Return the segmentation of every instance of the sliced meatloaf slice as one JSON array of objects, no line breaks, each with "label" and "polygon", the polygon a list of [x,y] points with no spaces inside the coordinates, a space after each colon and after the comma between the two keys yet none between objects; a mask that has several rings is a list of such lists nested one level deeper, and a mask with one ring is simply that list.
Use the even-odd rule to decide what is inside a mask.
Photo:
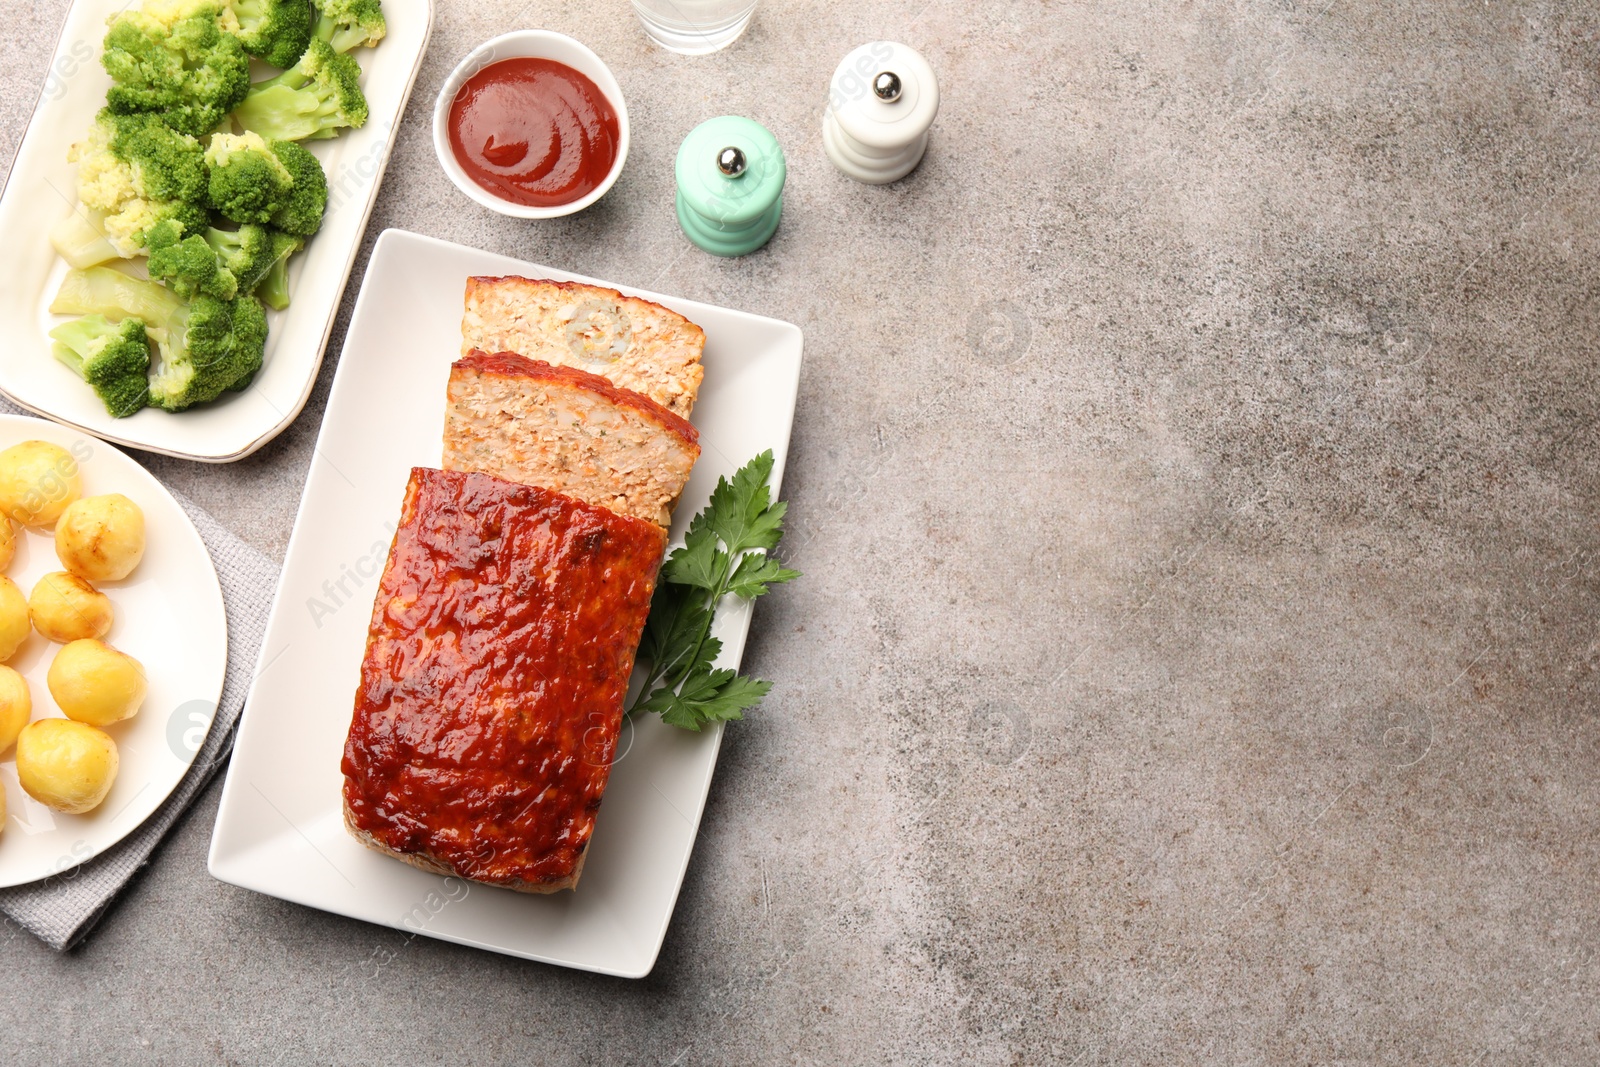
[{"label": "sliced meatloaf slice", "polygon": [[706,336],[698,325],[658,304],[599,286],[514,277],[470,277],[466,283],[462,354],[474,351],[513,352],[558,366],[572,366],[602,376],[617,385],[648,397],[681,417],[690,415],[703,375],[701,360]]},{"label": "sliced meatloaf slice", "polygon": [[553,365],[508,352],[496,354],[475,351],[452,366],[448,387],[443,462],[446,470],[481,473],[547,489],[665,527],[700,452],[697,430],[687,421],[653,401],[577,368]]}]

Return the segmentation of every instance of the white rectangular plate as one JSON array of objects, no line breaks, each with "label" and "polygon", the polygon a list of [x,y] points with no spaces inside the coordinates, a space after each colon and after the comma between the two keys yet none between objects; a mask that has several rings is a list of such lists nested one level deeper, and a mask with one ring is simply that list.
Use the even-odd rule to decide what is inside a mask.
[{"label": "white rectangular plate", "polygon": [[[448,367],[459,355],[463,287],[470,275],[513,275],[588,282],[592,279],[391,229],[376,244],[349,329],[225,786],[210,851],[210,871],[219,879],[260,892],[364,920],[532,959],[627,977],[647,975],[659,951],[690,856],[720,745],[721,727],[694,735],[648,718],[624,730],[579,889],[548,896],[526,895],[424,873],[362,847],[342,827],[340,766],[373,602],[411,467],[440,465]],[[781,480],[797,394],[803,335],[793,324],[597,281],[664,304],[703,326],[705,378],[693,416],[704,450],[675,514],[674,540],[679,542],[690,518],[705,506],[716,482],[767,448],[774,452],[773,492]],[[740,602],[720,611],[715,633],[725,642],[718,666],[737,667],[750,620],[750,605]]]},{"label": "white rectangular plate", "polygon": [[153,452],[209,462],[229,462],[248,455],[280,433],[300,412],[311,390],[388,158],[398,125],[432,31],[433,0],[384,0],[389,35],[375,48],[357,50],[370,110],[368,123],[333,140],[306,143],[322,162],[330,183],[329,207],[322,229],[291,264],[291,307],[270,314],[264,366],[248,390],[178,415],[149,408],[125,419],[112,419],[86,384],[52,357],[47,331],[66,319],[47,311],[67,268],[49,244],[49,228],[69,214],[76,199],[76,167],[65,159],[69,146],[88,131],[111,83],[98,62],[108,16],[128,6],[128,0],[77,0],[70,9],[39,100],[0,197],[0,241],[10,259],[7,285],[0,289],[0,315],[12,325],[9,344],[0,347],[0,390],[22,407],[107,440]]}]

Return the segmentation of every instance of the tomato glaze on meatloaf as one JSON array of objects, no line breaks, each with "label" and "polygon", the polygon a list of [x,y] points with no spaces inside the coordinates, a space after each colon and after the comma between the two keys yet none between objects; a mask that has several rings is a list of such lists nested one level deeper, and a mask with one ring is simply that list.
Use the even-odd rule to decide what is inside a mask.
[{"label": "tomato glaze on meatloaf", "polygon": [[345,816],[350,831],[367,845],[428,870],[528,892],[548,892],[575,886],[609,774],[631,671],[665,545],[660,527],[545,490],[485,475],[415,468],[406,490],[400,523],[378,591],[343,761]]}]

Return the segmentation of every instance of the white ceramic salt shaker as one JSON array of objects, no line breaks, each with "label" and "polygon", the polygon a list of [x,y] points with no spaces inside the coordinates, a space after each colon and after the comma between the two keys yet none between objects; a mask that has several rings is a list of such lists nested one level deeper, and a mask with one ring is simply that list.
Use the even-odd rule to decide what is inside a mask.
[{"label": "white ceramic salt shaker", "polygon": [[843,174],[863,183],[886,184],[902,178],[920,163],[928,143],[928,132],[939,108],[937,77],[924,57],[908,46],[894,42],[876,41],[860,46],[845,56],[834,73],[823,121],[823,144],[830,159]]}]

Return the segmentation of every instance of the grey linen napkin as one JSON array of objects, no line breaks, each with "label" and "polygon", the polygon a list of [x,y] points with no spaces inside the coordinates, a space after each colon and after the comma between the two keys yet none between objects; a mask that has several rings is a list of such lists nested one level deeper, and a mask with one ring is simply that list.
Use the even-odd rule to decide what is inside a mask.
[{"label": "grey linen napkin", "polygon": [[[279,574],[278,566],[220,525],[209,514],[174,490],[173,496],[191,518],[209,551],[221,585],[228,625],[228,647],[225,680],[210,732],[188,771],[169,797],[144,823],[117,844],[78,867],[40,881],[0,890],[0,911],[58,951],[73,947],[94,927],[114,899],[224,763],[232,746],[234,733],[259,652]],[[15,410],[0,399],[0,411]]]}]

